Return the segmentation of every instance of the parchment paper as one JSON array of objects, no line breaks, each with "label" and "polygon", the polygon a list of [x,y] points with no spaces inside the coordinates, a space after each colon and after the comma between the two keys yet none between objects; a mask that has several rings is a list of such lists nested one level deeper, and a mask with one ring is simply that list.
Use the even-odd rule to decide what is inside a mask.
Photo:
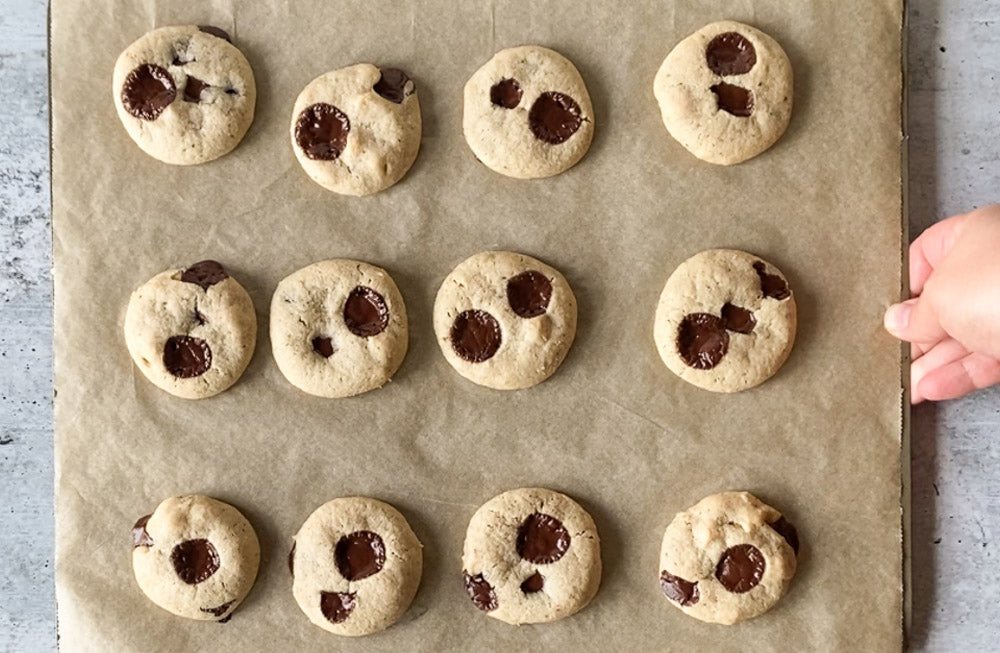
[{"label": "parchment paper", "polygon": [[[899,650],[901,637],[900,348],[881,328],[882,309],[899,295],[901,253],[900,0],[676,2],[381,2],[370,0],[278,2],[54,0],[51,7],[57,395],[57,585],[61,646],[67,650],[547,650]],[[651,335],[656,299],[668,275],[685,257],[712,246],[744,248],[777,264],[789,276],[801,310],[798,343],[781,373],[757,389],[729,397],[681,383],[659,360]],[[229,30],[255,69],[259,91],[256,121],[233,154],[198,168],[171,167],[147,157],[130,141],[115,115],[109,86],[115,58],[132,40],[157,25],[214,24]],[[578,340],[557,375],[535,389],[506,393],[475,387],[452,371],[434,343],[430,311],[439,282],[461,259],[486,248],[508,248],[539,257],[564,272],[580,300]],[[270,357],[266,311],[276,282],[305,264],[331,257],[356,257],[388,268],[405,296],[411,327],[410,352],[392,384],[352,400],[323,400],[304,395],[284,380]],[[467,522],[478,505],[503,490],[528,485],[548,486],[576,497],[594,516],[603,542],[604,580],[594,603],[574,617],[550,625],[511,627],[475,611],[462,588],[460,553]],[[655,70],[677,41],[709,21],[726,18],[748,21],[781,41],[795,66],[795,107],[791,127],[772,152],[732,169],[699,163],[665,133],[651,89]],[[289,539],[312,510],[334,496],[377,496],[401,509],[426,547],[422,589],[400,623],[381,634],[359,640],[339,639],[309,624],[292,598],[286,561]],[[658,549],[671,516],[711,492],[746,488],[780,508],[799,529],[804,546],[790,594],[771,613],[736,627],[702,625],[670,606],[658,587]],[[256,354],[241,383],[216,398],[194,403],[169,396],[146,381],[129,360],[120,330],[129,291],[163,269],[211,257],[222,261],[252,294],[262,327]],[[294,160],[286,133],[295,96],[316,74],[359,61],[402,67],[416,80],[425,123],[420,156],[403,183],[368,200],[336,196],[310,181]],[[501,177],[477,163],[461,135],[462,86],[496,49],[525,43],[551,46],[576,62],[590,90],[598,127],[591,151],[576,168],[552,179],[526,182]],[[229,624],[185,622],[153,606],[141,595],[130,569],[130,526],[167,495],[204,492],[238,506],[254,524],[263,548],[257,585]]]}]

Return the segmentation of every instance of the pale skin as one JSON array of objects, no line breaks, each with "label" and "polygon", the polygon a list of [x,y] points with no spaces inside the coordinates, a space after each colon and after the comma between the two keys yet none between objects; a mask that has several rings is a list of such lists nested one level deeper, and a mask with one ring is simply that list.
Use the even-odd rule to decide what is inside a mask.
[{"label": "pale skin", "polygon": [[884,316],[885,328],[893,335],[911,344],[911,403],[952,399],[1000,382],[1000,205],[990,205],[964,215],[951,217],[928,228],[911,244],[909,254],[910,299],[889,307]]}]

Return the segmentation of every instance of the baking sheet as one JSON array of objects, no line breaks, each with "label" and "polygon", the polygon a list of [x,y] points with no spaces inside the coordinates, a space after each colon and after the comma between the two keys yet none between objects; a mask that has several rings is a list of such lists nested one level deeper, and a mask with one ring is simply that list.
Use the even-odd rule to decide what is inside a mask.
[{"label": "baking sheet", "polygon": [[[677,2],[380,2],[369,0],[288,3],[147,1],[135,2],[53,0],[51,8],[57,456],[57,586],[60,645],[67,650],[435,650],[452,649],[685,650],[899,650],[902,612],[900,347],[880,329],[883,308],[898,296],[901,282],[900,61],[901,0]],[[660,363],[651,334],[657,296],[671,270],[689,255],[712,246],[744,248],[777,264],[791,280],[800,310],[799,340],[785,368],[764,386],[733,396],[710,394],[679,381]],[[109,88],[114,59],[131,41],[155,26],[211,23],[229,30],[254,67],[259,89],[257,117],[242,145],[230,155],[199,168],[170,167],[147,157],[130,141],[115,115]],[[430,324],[434,294],[443,277],[464,257],[487,248],[513,249],[541,258],[566,274],[580,302],[578,340],[556,376],[536,388],[509,394],[480,388],[456,375],[439,353]],[[286,382],[272,361],[266,326],[270,294],[282,276],[330,256],[360,258],[389,269],[406,299],[411,327],[410,351],[392,384],[358,398],[333,401],[307,397]],[[575,617],[550,625],[510,627],[475,611],[462,588],[460,557],[465,528],[476,506],[504,489],[543,485],[572,494],[594,515],[602,540],[605,574],[595,602]],[[666,135],[651,90],[654,73],[674,43],[704,24],[724,17],[749,22],[782,42],[794,65],[796,106],[789,131],[772,151],[735,168],[699,163]],[[290,537],[313,509],[333,496],[377,496],[401,509],[426,547],[421,591],[401,621],[384,633],[359,640],[337,638],[310,625],[293,600],[285,561]],[[669,605],[657,585],[659,540],[672,515],[712,492],[744,488],[779,507],[799,529],[804,545],[791,593],[768,615],[732,628],[697,623]],[[131,364],[120,331],[129,291],[162,269],[211,257],[222,261],[251,293],[262,326],[256,354],[241,383],[214,399],[191,403],[156,390]],[[425,123],[421,153],[406,179],[388,191],[364,200],[332,195],[310,181],[296,163],[286,135],[293,98],[317,74],[359,61],[402,67],[416,80]],[[550,46],[574,60],[588,85],[597,117],[594,144],[579,166],[551,180],[519,181],[496,175],[475,161],[460,132],[463,82],[498,49],[524,43]],[[263,548],[260,575],[246,602],[226,625],[184,621],[152,606],[135,585],[130,566],[129,527],[167,495],[204,492],[239,506],[256,527]]]}]

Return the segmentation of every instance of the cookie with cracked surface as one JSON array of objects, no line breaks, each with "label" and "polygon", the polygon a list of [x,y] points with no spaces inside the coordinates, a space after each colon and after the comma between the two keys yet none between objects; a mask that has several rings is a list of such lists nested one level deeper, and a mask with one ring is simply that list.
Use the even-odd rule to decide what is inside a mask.
[{"label": "cookie with cracked surface", "polygon": [[422,572],[422,546],[402,514],[388,504],[366,497],[337,498],[319,507],[308,517],[294,538],[289,556],[289,568],[293,578],[293,594],[301,609],[314,624],[332,633],[348,636],[363,636],[387,629],[405,612],[417,592]]},{"label": "cookie with cracked surface", "polygon": [[240,143],[253,121],[256,98],[256,88],[253,72],[245,56],[230,42],[228,34],[217,27],[188,25],[157,28],[133,43],[119,56],[113,72],[112,89],[117,113],[130,137],[149,155],[168,164],[189,165],[204,163],[225,155]]},{"label": "cookie with cracked surface", "polygon": [[793,346],[797,323],[795,299],[784,275],[771,264],[751,254],[737,250],[715,249],[696,254],[680,265],[669,278],[660,296],[654,323],[654,338],[661,357],[669,369],[689,383],[714,392],[731,393],[754,387],[774,375],[786,360]]},{"label": "cookie with cracked surface", "polygon": [[588,151],[593,137],[594,121],[593,107],[584,81],[573,63],[557,52],[540,46],[529,45],[500,50],[470,78],[464,89],[463,131],[468,144],[477,158],[489,168],[506,176],[525,179],[549,177],[561,173],[576,164]]},{"label": "cookie with cracked surface", "polygon": [[134,363],[152,383],[173,395],[189,399],[207,398],[226,390],[238,380],[251,360],[256,344],[257,322],[251,298],[242,286],[216,261],[204,260],[185,268],[167,270],[155,276],[132,293],[125,316],[124,332],[126,344]]},{"label": "cookie with cracked surface", "polygon": [[732,21],[722,21],[709,24],[683,40],[668,54],[655,77],[653,90],[660,107],[662,119],[669,133],[683,146],[700,159],[714,164],[733,165],[757,156],[772,146],[786,130],[791,115],[793,99],[793,72],[788,58],[781,46],[773,38],[750,26]]},{"label": "cookie with cracked surface", "polygon": [[290,128],[291,143],[296,157],[304,170],[316,183],[336,193],[354,196],[367,196],[388,188],[402,179],[416,158],[421,143],[421,115],[415,84],[403,71],[395,68],[380,68],[368,63],[360,63],[323,74],[308,84],[295,101]]},{"label": "cookie with cracked surface", "polygon": [[203,495],[188,495],[168,498],[160,503],[152,514],[140,518],[132,528],[132,564],[136,580],[141,589],[152,602],[175,615],[197,620],[227,621],[252,588],[257,574],[259,561],[259,543],[252,526],[238,510],[230,505]]},{"label": "cookie with cracked surface", "polygon": [[577,303],[569,284],[560,272],[536,259],[519,253],[503,251],[487,251],[475,255],[462,262],[446,277],[437,294],[433,315],[436,337],[446,360],[464,377],[480,385],[505,390],[526,388],[542,382],[555,372],[567,354],[575,337],[577,318]]},{"label": "cookie with cracked surface", "polygon": [[552,622],[574,614],[589,604],[599,588],[601,576],[600,540],[593,519],[580,505],[566,495],[543,488],[523,488],[504,492],[481,506],[471,518],[463,548],[463,575],[466,591],[474,606],[492,617],[511,624]]},{"label": "cookie with cracked surface", "polygon": [[345,259],[333,259],[312,264],[293,273],[279,283],[272,297],[270,323],[272,352],[279,369],[289,382],[309,394],[330,398],[353,396],[382,386],[391,378],[402,362],[408,348],[408,330],[405,304],[393,280],[384,269],[362,262]]},{"label": "cookie with cracked surface", "polygon": [[666,530],[661,548],[659,581],[662,590],[671,603],[689,615],[703,621],[729,625],[758,616],[771,609],[785,594],[796,569],[799,541],[796,529],[775,509],[746,492],[723,492],[705,498],[687,510],[676,515]]}]

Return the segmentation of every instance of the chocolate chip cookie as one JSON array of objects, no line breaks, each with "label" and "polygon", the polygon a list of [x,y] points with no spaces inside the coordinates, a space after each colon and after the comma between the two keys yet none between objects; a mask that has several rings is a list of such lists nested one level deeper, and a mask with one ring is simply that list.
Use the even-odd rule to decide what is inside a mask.
[{"label": "chocolate chip cookie", "polygon": [[256,90],[253,72],[246,58],[230,41],[227,33],[217,27],[186,25],[155,29],[134,42],[119,57],[114,68],[112,90],[118,115],[131,138],[150,156],[169,164],[190,165],[211,161],[233,150],[245,135],[254,117]]},{"label": "chocolate chip cookie", "polygon": [[240,284],[217,261],[205,260],[184,268],[167,270],[155,276],[132,293],[126,313],[124,329],[125,340],[134,363],[151,382],[171,394],[188,399],[206,398],[226,390],[238,380],[248,365],[255,348],[257,323],[251,298]]},{"label": "chocolate chip cookie", "polygon": [[259,564],[259,546],[257,537],[251,525],[237,509],[227,504],[203,495],[189,495],[169,498],[160,503],[153,513],[140,518],[132,528],[132,564],[136,580],[146,596],[158,606],[176,615],[197,620],[227,621],[254,584]]}]

